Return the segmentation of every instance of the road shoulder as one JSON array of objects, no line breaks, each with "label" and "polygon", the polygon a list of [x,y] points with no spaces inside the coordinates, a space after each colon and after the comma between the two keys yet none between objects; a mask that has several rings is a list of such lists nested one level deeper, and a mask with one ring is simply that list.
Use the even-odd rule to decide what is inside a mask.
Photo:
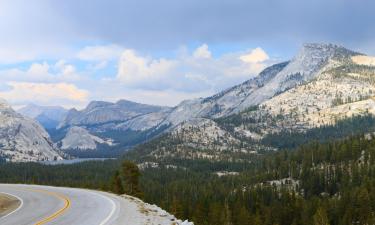
[{"label": "road shoulder", "polygon": [[7,193],[0,193],[0,218],[7,215],[15,210],[20,206],[21,202],[21,201],[14,196],[6,194]]}]

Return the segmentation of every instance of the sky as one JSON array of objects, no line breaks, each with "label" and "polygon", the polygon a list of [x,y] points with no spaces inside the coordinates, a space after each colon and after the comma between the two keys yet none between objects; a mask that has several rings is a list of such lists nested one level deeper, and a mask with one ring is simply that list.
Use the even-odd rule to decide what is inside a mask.
[{"label": "sky", "polygon": [[262,70],[272,64],[292,58],[303,43],[314,42],[334,43],[371,55],[375,55],[375,12],[375,1],[365,0],[195,0],[104,0],[70,0],[58,1],[36,0],[32,1],[10,0],[0,0],[0,96],[16,107],[32,103],[43,105],[59,105],[69,108],[83,108],[90,100],[116,101],[120,99],[126,99],[142,103],[173,106],[185,99],[205,97],[254,77]]}]

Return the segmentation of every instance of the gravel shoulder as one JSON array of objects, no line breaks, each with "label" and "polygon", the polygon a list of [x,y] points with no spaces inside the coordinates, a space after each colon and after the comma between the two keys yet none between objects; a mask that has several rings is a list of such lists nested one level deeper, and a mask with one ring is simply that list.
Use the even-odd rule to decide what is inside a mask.
[{"label": "gravel shoulder", "polygon": [[5,193],[0,193],[0,217],[2,217],[12,212],[12,211],[17,209],[21,203],[18,199],[10,195],[4,194]]}]

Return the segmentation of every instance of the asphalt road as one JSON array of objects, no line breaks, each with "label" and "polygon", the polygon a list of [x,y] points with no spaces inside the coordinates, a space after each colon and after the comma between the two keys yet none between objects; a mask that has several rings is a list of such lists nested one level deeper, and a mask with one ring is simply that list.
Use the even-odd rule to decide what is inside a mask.
[{"label": "asphalt road", "polygon": [[126,224],[125,213],[120,205],[124,204],[120,197],[107,193],[96,191],[81,189],[32,185],[8,184],[0,184],[0,192],[12,195],[21,201],[20,206],[12,212],[0,218],[0,225],[40,225],[44,224],[65,225],[115,225]]}]

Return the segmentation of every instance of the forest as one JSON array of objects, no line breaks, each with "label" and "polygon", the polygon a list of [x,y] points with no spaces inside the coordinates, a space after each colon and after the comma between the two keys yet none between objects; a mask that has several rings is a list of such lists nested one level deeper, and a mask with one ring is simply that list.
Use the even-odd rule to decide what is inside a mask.
[{"label": "forest", "polygon": [[[294,150],[286,150],[262,155],[250,165],[230,165],[230,162],[215,162],[205,161],[192,163],[186,162],[179,168],[171,168],[164,164],[160,164],[158,168],[144,168],[141,172],[140,182],[141,196],[146,202],[154,203],[174,214],[179,218],[189,219],[198,224],[281,224],[375,224],[375,163],[375,138],[370,135],[360,135],[341,140],[322,143],[312,143],[304,145]],[[86,162],[69,165],[44,165],[36,163],[20,163],[16,164],[4,163],[0,165],[0,182],[44,184],[78,187],[115,191],[114,182],[115,175],[124,173],[121,169],[122,160],[106,160],[108,161]],[[224,169],[231,170],[237,170],[238,174],[218,176],[216,172]]]}]

